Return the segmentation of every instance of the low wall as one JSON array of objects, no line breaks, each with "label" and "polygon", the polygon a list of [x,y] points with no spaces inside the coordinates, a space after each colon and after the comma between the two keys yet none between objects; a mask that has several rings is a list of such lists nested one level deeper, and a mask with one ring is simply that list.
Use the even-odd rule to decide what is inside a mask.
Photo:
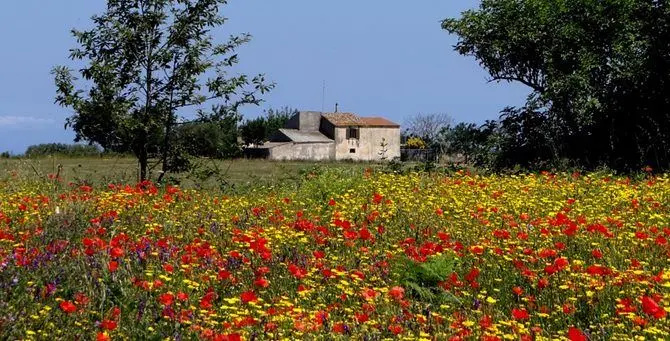
[{"label": "low wall", "polygon": [[270,149],[269,158],[273,160],[313,160],[317,161],[334,159],[335,149],[334,143],[329,142],[327,143],[290,143],[274,147]]},{"label": "low wall", "polygon": [[400,156],[402,161],[419,161],[423,162],[428,161],[437,161],[437,153],[430,149],[408,149],[402,148],[404,149],[400,149]]}]

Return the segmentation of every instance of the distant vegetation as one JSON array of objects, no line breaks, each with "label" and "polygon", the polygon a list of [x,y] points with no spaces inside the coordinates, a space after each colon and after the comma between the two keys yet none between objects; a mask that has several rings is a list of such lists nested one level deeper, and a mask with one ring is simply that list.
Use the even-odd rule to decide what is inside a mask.
[{"label": "distant vegetation", "polygon": [[240,128],[241,137],[245,144],[245,145],[258,144],[268,141],[272,134],[284,126],[287,121],[294,115],[298,113],[298,110],[287,106],[278,110],[276,110],[271,108],[265,112],[265,116],[261,116],[251,120],[247,120]]},{"label": "distant vegetation", "polygon": [[32,145],[27,148],[24,155],[28,157],[39,157],[52,155],[56,155],[68,157],[74,157],[97,156],[101,154],[102,150],[98,147],[94,145],[73,144],[55,143]]}]

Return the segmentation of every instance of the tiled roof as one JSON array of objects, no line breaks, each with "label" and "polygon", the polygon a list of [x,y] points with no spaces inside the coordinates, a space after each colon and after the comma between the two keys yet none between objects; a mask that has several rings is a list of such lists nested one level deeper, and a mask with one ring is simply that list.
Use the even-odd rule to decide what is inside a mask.
[{"label": "tiled roof", "polygon": [[361,117],[355,114],[351,113],[327,113],[322,116],[336,126],[347,126],[380,127],[399,127],[399,124],[393,122],[385,118],[381,117]]},{"label": "tiled roof", "polygon": [[361,119],[358,115],[351,113],[323,113],[323,117],[332,123],[333,125],[338,126],[362,125]]},{"label": "tiled roof", "polygon": [[362,117],[361,120],[363,121],[363,125],[365,126],[376,127],[399,127],[400,125],[385,118],[381,117]]},{"label": "tiled roof", "polygon": [[283,128],[278,130],[292,141],[298,143],[303,143],[316,142],[320,143],[329,142],[333,142],[333,140],[327,137],[321,133],[317,131],[303,131],[295,129],[285,129]]}]

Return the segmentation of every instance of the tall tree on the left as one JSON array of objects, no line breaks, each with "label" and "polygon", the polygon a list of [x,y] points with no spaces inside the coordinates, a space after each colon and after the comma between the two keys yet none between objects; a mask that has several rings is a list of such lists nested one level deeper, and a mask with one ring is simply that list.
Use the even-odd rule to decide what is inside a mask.
[{"label": "tall tree on the left", "polygon": [[85,31],[72,30],[79,47],[70,50],[70,58],[82,65],[77,77],[69,67],[58,66],[53,69],[57,91],[56,103],[74,110],[65,125],[72,128],[76,134],[76,140],[96,143],[109,150],[133,152],[137,157],[140,165],[140,180],[146,180],[150,152],[159,152],[163,161],[163,171],[169,168],[172,129],[180,123],[180,110],[186,108],[197,112],[195,120],[212,121],[234,118],[240,120],[239,107],[246,104],[258,104],[262,101],[258,96],[270,90],[274,84],[267,84],[262,74],[251,78],[244,74],[230,75],[226,72],[239,62],[234,50],[251,39],[249,34],[231,36],[225,43],[215,43],[214,33],[228,20],[221,15],[222,8],[227,4],[227,0],[108,0],[106,12],[92,17],[93,28]]}]

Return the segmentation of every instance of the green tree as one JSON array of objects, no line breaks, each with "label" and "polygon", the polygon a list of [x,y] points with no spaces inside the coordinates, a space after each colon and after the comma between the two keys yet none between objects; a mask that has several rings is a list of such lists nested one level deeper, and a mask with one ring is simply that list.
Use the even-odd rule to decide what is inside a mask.
[{"label": "green tree", "polygon": [[268,137],[272,134],[279,129],[284,127],[286,123],[290,118],[299,113],[297,109],[287,106],[277,109],[270,108],[265,112],[267,119]]},{"label": "green tree", "polygon": [[93,29],[72,32],[79,46],[71,51],[70,58],[84,64],[76,77],[74,71],[64,66],[55,67],[53,71],[57,88],[56,103],[73,110],[73,115],[66,120],[66,127],[72,127],[76,134],[76,141],[85,140],[114,151],[132,151],[139,159],[142,180],[146,179],[150,152],[159,152],[163,158],[163,171],[168,171],[173,131],[182,110],[197,110],[197,121],[210,122],[237,116],[241,105],[261,103],[258,95],[271,89],[273,85],[266,83],[262,74],[251,78],[246,75],[229,76],[227,71],[239,61],[235,50],[250,39],[249,35],[232,36],[223,44],[216,43],[212,33],[227,21],[219,13],[226,0],[107,0],[107,9],[103,14],[92,17]]},{"label": "green tree", "polygon": [[298,113],[298,110],[288,107],[284,107],[280,109],[275,109],[271,108],[265,111],[265,115],[251,120],[247,120],[240,128],[240,134],[245,144],[259,144],[267,141],[274,132],[285,126],[286,122],[294,115]]},{"label": "green tree", "polygon": [[[220,158],[230,158],[239,156],[241,150],[238,144],[238,130],[237,125],[239,121],[238,117],[231,116],[219,120],[208,122],[190,122],[180,125],[176,128],[175,146],[182,149],[181,151],[187,155],[199,157]],[[178,153],[174,153],[174,157],[179,157]]]},{"label": "green tree", "polygon": [[446,19],[442,24],[443,28],[459,37],[455,49],[461,54],[474,57],[488,72],[492,81],[518,82],[529,87],[531,93],[525,108],[509,108],[503,112],[500,122],[498,141],[509,145],[499,146],[496,150],[508,150],[509,164],[518,161],[539,165],[566,158],[590,168],[605,164],[620,170],[640,169],[644,164],[667,169],[670,163],[670,4],[664,1],[618,0],[483,0],[478,8],[464,12],[461,18]]},{"label": "green tree", "polygon": [[255,144],[261,144],[266,141],[268,137],[269,131],[268,123],[266,118],[261,116],[247,121],[240,127],[240,132],[242,139],[246,145]]},{"label": "green tree", "polygon": [[443,128],[437,138],[438,144],[441,154],[446,154],[455,156],[458,155],[463,157],[465,163],[473,162],[476,157],[480,154],[486,143],[487,138],[475,123],[460,123],[454,126],[450,126]]}]

